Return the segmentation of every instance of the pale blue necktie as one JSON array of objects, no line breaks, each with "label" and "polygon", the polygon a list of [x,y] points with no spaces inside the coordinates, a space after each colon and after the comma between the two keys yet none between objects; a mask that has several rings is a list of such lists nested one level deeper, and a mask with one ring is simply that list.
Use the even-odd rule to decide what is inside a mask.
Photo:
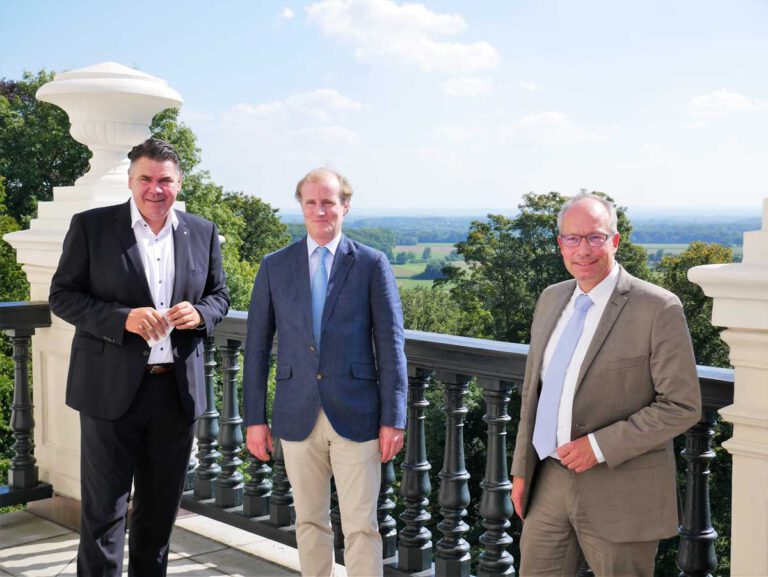
[{"label": "pale blue necktie", "polygon": [[593,304],[592,300],[585,294],[581,294],[576,299],[572,315],[561,335],[549,364],[546,376],[543,381],[542,388],[537,408],[535,426],[533,434],[533,444],[539,456],[543,460],[554,452],[557,446],[557,420],[565,376],[583,329],[585,318],[588,310]]},{"label": "pale blue necktie", "polygon": [[328,276],[325,261],[326,254],[330,251],[325,247],[317,247],[315,251],[319,258],[319,262],[312,279],[311,288],[312,318],[312,326],[315,346],[319,352],[323,310],[327,292],[328,280]]}]

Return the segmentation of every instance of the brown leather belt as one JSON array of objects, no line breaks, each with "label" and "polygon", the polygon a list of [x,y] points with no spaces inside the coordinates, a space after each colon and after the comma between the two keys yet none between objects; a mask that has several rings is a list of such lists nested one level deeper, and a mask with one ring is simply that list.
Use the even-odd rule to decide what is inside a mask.
[{"label": "brown leather belt", "polygon": [[167,363],[163,364],[146,364],[145,372],[155,375],[165,374],[170,372],[174,370],[174,363]]}]

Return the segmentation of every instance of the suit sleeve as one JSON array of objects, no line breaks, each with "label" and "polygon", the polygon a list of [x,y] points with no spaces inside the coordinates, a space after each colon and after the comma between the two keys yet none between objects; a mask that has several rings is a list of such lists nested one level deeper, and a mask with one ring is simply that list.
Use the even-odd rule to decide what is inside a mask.
[{"label": "suit sleeve", "polygon": [[88,231],[81,215],[75,214],[64,240],[62,254],[56,271],[52,279],[49,300],[52,312],[57,316],[96,337],[117,345],[122,345],[125,332],[125,323],[131,308],[121,303],[105,301],[92,294],[90,274],[91,266],[90,258],[91,250],[89,243],[96,241],[88,238]]},{"label": "suit sleeve", "polygon": [[[531,391],[537,389],[539,383],[531,383],[532,377],[535,371],[531,361],[533,356],[530,348],[529,348],[523,385],[521,396],[521,408],[511,470],[511,475],[518,477],[525,477],[525,467],[527,452],[531,443],[529,431],[531,418],[529,410]],[[534,313],[531,331],[531,335],[535,334],[535,327],[537,314],[543,297],[543,295],[538,299]]]},{"label": "suit sleeve", "polygon": [[701,414],[701,402],[700,389],[690,337],[682,307],[678,299],[672,295],[661,301],[654,312],[651,334],[650,376],[655,392],[653,401],[624,420],[619,421],[594,432],[596,440],[606,459],[607,465],[612,468],[632,458],[652,450],[685,431],[698,422]]},{"label": "suit sleeve", "polygon": [[378,370],[380,403],[381,409],[379,425],[404,429],[406,424],[407,366],[404,349],[404,332],[402,310],[398,289],[390,266],[385,256],[381,254],[376,262],[371,289],[371,312],[373,324],[373,335]]},{"label": "suit sleeve", "polygon": [[206,336],[210,336],[217,325],[221,322],[228,312],[230,301],[228,290],[226,286],[226,278],[222,266],[222,256],[218,232],[216,225],[212,223],[208,249],[209,259],[206,282],[201,299],[192,304],[199,311],[204,323],[200,330],[204,331]]},{"label": "suit sleeve", "polygon": [[273,340],[276,328],[274,311],[269,280],[269,260],[265,256],[257,273],[252,292],[247,322],[247,335],[244,360],[243,383],[244,425],[248,426],[267,423],[266,405],[267,389]]}]

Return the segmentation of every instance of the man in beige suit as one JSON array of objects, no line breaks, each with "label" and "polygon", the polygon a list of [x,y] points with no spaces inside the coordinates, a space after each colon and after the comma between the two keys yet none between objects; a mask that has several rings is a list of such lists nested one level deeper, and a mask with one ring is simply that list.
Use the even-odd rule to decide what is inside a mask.
[{"label": "man in beige suit", "polygon": [[676,534],[679,520],[673,438],[698,422],[701,410],[700,391],[690,339],[681,304],[674,294],[631,276],[614,261],[619,239],[615,207],[598,196],[581,193],[566,203],[558,217],[558,243],[571,280],[548,287],[538,301],[531,331],[531,341],[522,395],[521,415],[512,468],[514,508],[523,520],[520,576],[574,576],[583,556],[598,577],[652,576],[658,540]]}]

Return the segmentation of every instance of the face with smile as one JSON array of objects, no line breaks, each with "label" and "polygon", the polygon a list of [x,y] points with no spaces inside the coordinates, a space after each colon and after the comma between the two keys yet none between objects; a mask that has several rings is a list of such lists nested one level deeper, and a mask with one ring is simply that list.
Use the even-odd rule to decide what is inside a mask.
[{"label": "face with smile", "polygon": [[349,202],[342,202],[340,194],[340,183],[335,174],[328,172],[323,172],[316,177],[303,183],[300,190],[300,201],[303,213],[305,226],[308,234],[314,241],[323,246],[332,240],[341,233],[343,220],[349,208]]},{"label": "face with smile", "polygon": [[161,230],[181,188],[182,180],[181,174],[172,160],[156,161],[146,157],[140,157],[133,162],[129,172],[129,186],[136,204],[144,219],[156,235]]},{"label": "face with smile", "polygon": [[608,276],[615,262],[615,254],[619,244],[619,234],[610,230],[610,216],[606,207],[595,199],[585,198],[572,205],[563,216],[560,231],[560,235],[579,235],[583,237],[594,234],[604,234],[609,236],[603,245],[598,247],[590,246],[586,238],[581,238],[578,247],[566,247],[558,235],[558,241],[566,269],[577,281],[582,291],[588,292]]}]

